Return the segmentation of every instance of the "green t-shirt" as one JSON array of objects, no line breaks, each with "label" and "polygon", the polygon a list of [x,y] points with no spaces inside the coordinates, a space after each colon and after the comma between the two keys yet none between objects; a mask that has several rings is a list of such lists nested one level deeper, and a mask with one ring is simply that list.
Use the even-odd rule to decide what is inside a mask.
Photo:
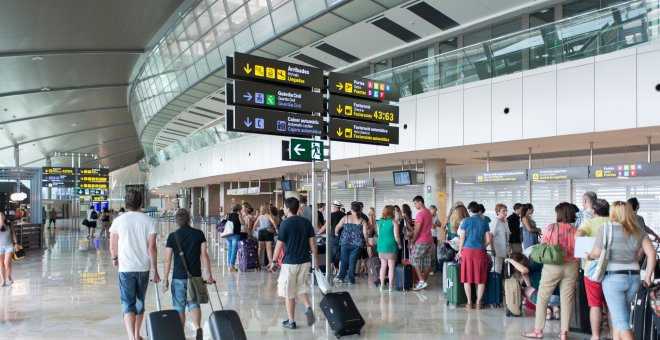
[{"label": "green t-shirt", "polygon": [[394,235],[393,222],[394,221],[390,218],[386,219],[382,219],[378,221],[378,232],[377,251],[385,253],[396,253],[398,250],[398,246]]}]

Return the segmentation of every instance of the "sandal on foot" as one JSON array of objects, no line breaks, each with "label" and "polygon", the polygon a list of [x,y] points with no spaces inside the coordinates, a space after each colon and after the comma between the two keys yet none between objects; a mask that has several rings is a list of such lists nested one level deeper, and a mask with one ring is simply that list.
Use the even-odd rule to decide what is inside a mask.
[{"label": "sandal on foot", "polygon": [[561,331],[558,336],[559,339],[566,340],[568,337],[568,332],[566,331]]},{"label": "sandal on foot", "polygon": [[471,303],[467,303],[466,305],[466,309],[468,310],[472,309],[472,304]]},{"label": "sandal on foot", "polygon": [[530,331],[522,333],[521,336],[526,338],[543,339],[543,331],[541,330],[532,330],[534,331]]}]

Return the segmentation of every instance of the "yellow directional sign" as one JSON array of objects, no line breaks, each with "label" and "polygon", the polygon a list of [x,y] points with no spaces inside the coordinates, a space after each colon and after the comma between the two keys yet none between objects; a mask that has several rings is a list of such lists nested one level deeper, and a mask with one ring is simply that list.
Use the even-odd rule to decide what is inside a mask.
[{"label": "yellow directional sign", "polygon": [[330,140],[335,140],[356,143],[383,145],[398,144],[399,137],[398,134],[398,127],[380,124],[350,120],[333,118],[331,122],[332,128],[329,133]]},{"label": "yellow directional sign", "polygon": [[343,132],[342,128],[338,128],[337,130],[337,134],[340,138],[341,137],[343,136]]},{"label": "yellow directional sign", "polygon": [[250,74],[252,70],[252,68],[251,68],[249,63],[247,63],[244,67],[244,71],[248,74]]},{"label": "yellow directional sign", "polygon": [[264,67],[261,65],[255,65],[255,75],[259,77],[263,77],[264,75]]},{"label": "yellow directional sign", "polygon": [[336,111],[337,109],[337,113],[341,114],[343,111],[342,106],[340,105],[338,105]]},{"label": "yellow directional sign", "polygon": [[297,64],[240,53],[234,53],[234,57],[227,57],[227,77],[232,79],[265,81],[273,83],[284,84],[291,86],[320,89],[326,86],[323,75],[323,71],[317,68],[301,64]]},{"label": "yellow directional sign", "polygon": [[397,124],[399,121],[399,107],[397,106],[369,100],[338,95],[330,95],[328,107],[333,109],[329,110],[330,116],[341,118],[348,118],[377,123],[386,124],[392,123]]}]

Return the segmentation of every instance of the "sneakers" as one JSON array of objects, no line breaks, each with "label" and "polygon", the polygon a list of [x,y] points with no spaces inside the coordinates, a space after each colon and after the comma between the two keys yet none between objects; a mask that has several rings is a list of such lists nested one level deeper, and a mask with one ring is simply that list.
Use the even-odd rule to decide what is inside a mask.
[{"label": "sneakers", "polygon": [[294,322],[292,322],[287,319],[288,320],[283,321],[282,324],[283,327],[289,329],[296,329],[296,323]]},{"label": "sneakers", "polygon": [[202,328],[198,328],[196,332],[196,336],[195,339],[198,340],[203,340],[203,332]]},{"label": "sneakers", "polygon": [[337,277],[335,277],[334,280],[335,283],[344,283],[344,280],[341,279]]},{"label": "sneakers", "polygon": [[389,293],[397,292],[395,291],[397,290],[393,287],[389,287]]},{"label": "sneakers", "polygon": [[[315,316],[311,307],[308,307],[305,313],[307,320],[307,324],[308,326],[312,326],[314,324],[315,320]],[[295,323],[294,324],[295,326]]]},{"label": "sneakers", "polygon": [[382,285],[379,286],[379,291],[382,292],[384,291],[384,286]]},{"label": "sneakers", "polygon": [[428,285],[426,281],[422,281],[420,280],[417,285],[412,289],[415,290],[420,290],[426,288]]}]

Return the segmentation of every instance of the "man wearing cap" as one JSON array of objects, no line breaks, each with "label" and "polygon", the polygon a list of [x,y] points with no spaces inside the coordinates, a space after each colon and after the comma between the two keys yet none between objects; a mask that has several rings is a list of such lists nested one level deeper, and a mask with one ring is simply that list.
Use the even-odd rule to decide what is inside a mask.
[{"label": "man wearing cap", "polygon": [[[345,214],[341,210],[343,203],[339,200],[334,200],[331,207],[332,211],[330,215],[330,219],[326,219],[326,224],[322,226],[319,230],[319,234],[324,234],[326,231],[327,221],[330,220],[330,240],[332,248],[330,252],[332,265],[338,270],[339,268],[340,251],[339,242],[339,236],[335,236],[335,229],[338,223],[344,218]],[[334,273],[334,267],[333,270]]]}]

